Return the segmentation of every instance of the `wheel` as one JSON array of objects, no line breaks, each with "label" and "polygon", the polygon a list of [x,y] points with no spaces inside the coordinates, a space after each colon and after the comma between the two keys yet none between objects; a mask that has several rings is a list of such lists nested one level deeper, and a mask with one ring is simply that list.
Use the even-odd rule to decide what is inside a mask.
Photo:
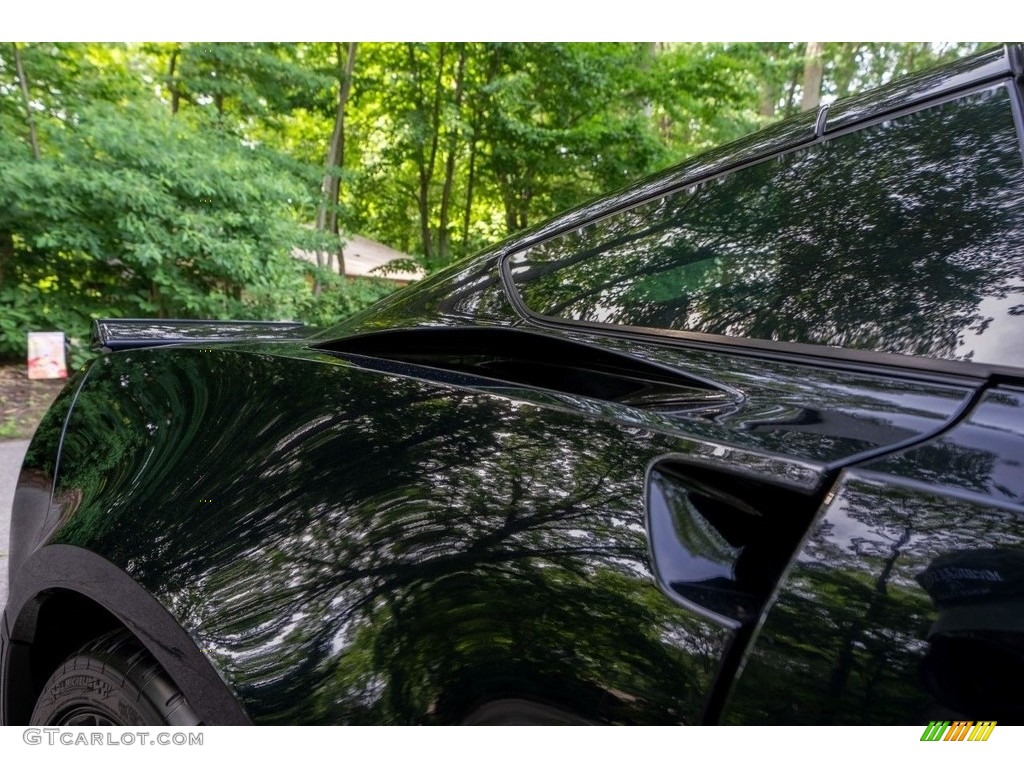
[{"label": "wheel", "polygon": [[155,660],[129,632],[119,630],[102,636],[88,643],[64,662],[47,681],[31,715],[31,725],[107,726],[136,725],[167,725],[178,726],[199,725],[200,721],[182,694]]}]

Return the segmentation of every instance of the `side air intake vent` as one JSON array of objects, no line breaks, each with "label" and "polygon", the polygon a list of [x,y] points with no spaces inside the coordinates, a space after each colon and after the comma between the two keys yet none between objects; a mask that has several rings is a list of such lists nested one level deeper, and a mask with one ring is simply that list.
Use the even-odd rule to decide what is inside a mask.
[{"label": "side air intake vent", "polygon": [[320,344],[317,348],[339,355],[361,366],[394,371],[393,366],[381,366],[382,361],[416,367],[415,375],[425,378],[438,378],[450,383],[452,373],[470,377],[483,386],[499,384],[537,388],[664,412],[670,412],[720,406],[738,399],[740,395],[705,380],[652,363],[583,343],[514,329],[466,328],[430,328],[366,334]]},{"label": "side air intake vent", "polygon": [[646,494],[647,520],[654,569],[661,589],[677,601],[715,615],[726,625],[737,626],[754,622],[802,538],[820,501],[819,494],[808,495],[733,473],[690,464],[681,459],[667,459],[654,464],[648,475]]}]

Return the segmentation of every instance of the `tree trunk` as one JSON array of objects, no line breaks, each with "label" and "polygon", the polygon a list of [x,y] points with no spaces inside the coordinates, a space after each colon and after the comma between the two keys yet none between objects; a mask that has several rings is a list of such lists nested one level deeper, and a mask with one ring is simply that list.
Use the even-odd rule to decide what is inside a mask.
[{"label": "tree trunk", "polygon": [[[338,75],[338,97],[334,125],[328,148],[322,185],[322,197],[317,216],[316,230],[323,235],[330,235],[333,243],[337,244],[335,250],[326,252],[317,250],[317,263],[319,267],[333,269],[333,260],[335,252],[339,258],[339,273],[345,275],[343,255],[340,246],[338,218],[338,207],[340,200],[340,172],[344,165],[345,123],[345,111],[351,87],[357,43],[351,41],[347,46],[347,55],[343,58],[340,43],[335,43],[335,47]],[[314,284],[314,292],[319,294],[321,287],[318,280]]]},{"label": "tree trunk", "polygon": [[760,116],[769,118],[774,117],[778,98],[778,91],[777,86],[766,78],[761,87],[760,92],[760,102],[758,112]]},{"label": "tree trunk", "polygon": [[823,75],[823,47],[821,42],[808,42],[805,55],[803,79],[803,90],[800,110],[805,111],[817,108],[820,104]]},{"label": "tree trunk", "polygon": [[156,307],[156,317],[161,318],[166,318],[168,314],[164,305],[164,299],[156,282],[151,280],[150,289],[150,300]]},{"label": "tree trunk", "polygon": [[[916,45],[911,43],[904,47],[905,56],[902,69],[909,73],[914,71],[914,63],[916,54],[918,50]],[[898,69],[896,74],[902,74]]]},{"label": "tree trunk", "polygon": [[[429,229],[429,188],[434,176],[438,152],[440,136],[441,110],[441,103],[443,91],[443,80],[447,50],[446,44],[442,42],[439,48],[430,125],[431,134],[431,147],[427,166],[426,183],[420,187],[423,198],[423,209],[427,218],[425,219],[428,245],[431,239]],[[431,260],[428,255],[427,260],[428,265]]]},{"label": "tree trunk", "polygon": [[180,92],[176,77],[176,67],[180,49],[176,48],[171,55],[168,71],[168,86],[171,96],[171,107],[172,115],[176,115],[179,110],[180,104]]},{"label": "tree trunk", "polygon": [[[647,75],[656,62],[658,51],[658,42],[646,42],[640,44],[642,53],[642,57],[640,65],[640,69],[643,74]],[[645,97],[642,102],[642,110],[645,117],[649,120],[653,117],[653,103],[650,98]]]},{"label": "tree trunk", "polygon": [[794,111],[796,89],[799,83],[800,73],[799,69],[795,69],[792,74],[787,93],[785,108],[785,114],[787,117],[792,115]]},{"label": "tree trunk", "polygon": [[477,125],[476,112],[474,112],[474,121],[471,129],[472,133],[469,151],[467,187],[463,214],[462,233],[462,256],[466,255],[469,249],[469,234],[471,219],[471,213],[475,180],[475,169],[477,150]]},{"label": "tree trunk", "polygon": [[[347,52],[343,83],[339,96],[339,103],[338,120],[342,126],[339,134],[338,165],[339,169],[344,167],[344,152],[345,138],[344,123],[345,111],[351,90],[357,46],[357,42],[349,42]],[[340,203],[340,178],[339,176],[334,202],[335,202],[332,223],[332,231],[338,242],[338,260],[339,272],[343,277],[345,273],[344,253],[341,245],[337,214]]]},{"label": "tree trunk", "polygon": [[12,43],[16,70],[19,82],[25,110],[29,134],[29,141],[33,156],[36,160],[40,160],[40,152],[35,122],[31,107],[31,101],[23,64],[17,43]]},{"label": "tree trunk", "polygon": [[[446,55],[446,47],[444,43],[439,44],[438,61],[434,69],[435,73],[433,100],[428,104],[423,87],[423,71],[416,59],[414,44],[408,43],[407,48],[410,71],[415,78],[417,90],[415,95],[416,103],[416,112],[424,129],[416,155],[418,179],[417,201],[420,235],[424,258],[428,266],[433,260],[434,252],[430,227],[430,192],[438,151],[441,102],[441,96],[443,92],[443,78]],[[424,144],[428,130],[430,135],[430,147],[428,155],[424,153]]]},{"label": "tree trunk", "polygon": [[529,206],[532,196],[530,175],[527,171],[520,180],[510,175],[503,178],[501,194],[505,208],[506,225],[508,229],[507,236],[528,227]]},{"label": "tree trunk", "polygon": [[4,284],[6,263],[13,261],[14,253],[14,245],[12,232],[7,231],[0,231],[0,289],[2,289]]},{"label": "tree trunk", "polygon": [[[449,259],[450,246],[449,215],[455,169],[455,163],[459,133],[457,126],[453,125],[449,130],[445,172],[439,215],[439,223],[437,257],[440,265],[444,265]],[[457,44],[459,52],[455,84],[455,91],[453,99],[455,118],[457,122],[462,102],[466,56],[466,43]]]},{"label": "tree trunk", "polygon": [[[462,238],[463,256],[469,251],[469,235],[471,220],[471,214],[476,175],[476,165],[482,118],[485,102],[485,98],[482,93],[478,93],[474,103],[471,121],[471,136],[469,152],[468,175],[462,230]],[[489,57],[485,85],[490,85],[500,72],[501,60],[499,55],[492,53]]]},{"label": "tree trunk", "polygon": [[853,619],[845,634],[837,658],[836,664],[830,675],[828,687],[830,704],[827,714],[820,722],[832,722],[846,692],[849,679],[855,666],[857,646],[862,640],[865,629],[875,626],[877,613],[881,609],[887,594],[887,586],[890,579],[896,562],[903,554],[904,548],[911,538],[911,529],[908,525],[903,531],[898,540],[891,546],[890,553],[881,572],[874,582],[873,589],[862,614]]}]

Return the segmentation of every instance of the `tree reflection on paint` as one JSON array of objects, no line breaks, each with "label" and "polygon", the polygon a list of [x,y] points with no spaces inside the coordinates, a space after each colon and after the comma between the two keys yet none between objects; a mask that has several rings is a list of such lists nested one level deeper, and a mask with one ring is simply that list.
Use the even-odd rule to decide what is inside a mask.
[{"label": "tree reflection on paint", "polygon": [[104,436],[111,412],[128,421],[123,431],[149,438],[119,447],[115,467],[70,462],[60,487],[81,489],[59,541],[98,550],[160,596],[233,682],[257,722],[452,722],[490,698],[521,697],[569,705],[585,716],[612,722],[697,722],[730,632],[682,610],[657,589],[649,572],[643,509],[643,476],[649,453],[677,443],[651,435],[647,451],[636,450],[643,430],[522,402],[362,371],[334,361],[280,361],[228,351],[206,356],[184,351],[106,357],[105,370],[83,397],[96,405],[73,415],[77,452]]},{"label": "tree reflection on paint", "polygon": [[[1013,709],[1011,703],[996,700],[1001,689],[994,680],[980,682],[992,692],[991,710],[955,712],[933,699],[921,682],[922,664],[929,649],[929,632],[937,616],[936,607],[917,579],[936,559],[957,552],[988,547],[994,541],[1007,548],[1024,548],[1024,527],[1014,510],[963,501],[923,490],[871,480],[849,480],[802,551],[757,640],[727,712],[726,722],[833,723],[902,723],[940,718],[992,719]],[[798,702],[785,695],[798,681],[802,692]],[[986,673],[979,663],[977,673]]]}]

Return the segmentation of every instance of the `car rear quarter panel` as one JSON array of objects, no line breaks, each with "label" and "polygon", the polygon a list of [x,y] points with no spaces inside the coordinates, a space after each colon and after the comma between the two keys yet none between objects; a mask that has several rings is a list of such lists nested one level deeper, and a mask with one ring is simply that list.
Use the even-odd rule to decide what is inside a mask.
[{"label": "car rear quarter panel", "polygon": [[751,649],[726,711],[725,722],[885,724],[901,720],[997,720],[1001,723],[1024,723],[1020,692],[1024,681],[1024,389],[999,386],[988,391],[966,418],[936,440],[845,472],[832,499],[804,543]]},{"label": "car rear quarter panel", "polygon": [[256,722],[454,722],[469,714],[477,703],[506,696],[545,701],[596,720],[629,722],[697,722],[730,631],[710,620],[681,611],[655,587],[646,564],[642,486],[648,451],[667,451],[675,443],[629,427],[516,401],[358,370],[332,358],[304,359],[221,350],[181,349],[168,353],[141,351],[103,358],[71,417],[57,490],[62,524],[48,542],[90,549],[118,566],[160,600],[222,671]]},{"label": "car rear quarter panel", "polygon": [[[744,396],[724,411],[677,419],[596,401],[516,388],[485,392],[405,375],[384,375],[298,345],[137,350],[109,355],[95,362],[69,420],[45,543],[87,549],[120,569],[156,598],[194,639],[257,723],[438,723],[459,721],[489,702],[504,699],[539,701],[598,722],[650,723],[701,722],[735,632],[727,625],[682,607],[660,590],[649,566],[643,483],[651,460],[670,455],[816,489],[830,461],[939,429],[970,395],[963,386],[894,384],[880,376],[835,376],[827,371],[676,351],[677,360],[742,385]],[[915,404],[910,415],[896,404],[901,391]]]}]

